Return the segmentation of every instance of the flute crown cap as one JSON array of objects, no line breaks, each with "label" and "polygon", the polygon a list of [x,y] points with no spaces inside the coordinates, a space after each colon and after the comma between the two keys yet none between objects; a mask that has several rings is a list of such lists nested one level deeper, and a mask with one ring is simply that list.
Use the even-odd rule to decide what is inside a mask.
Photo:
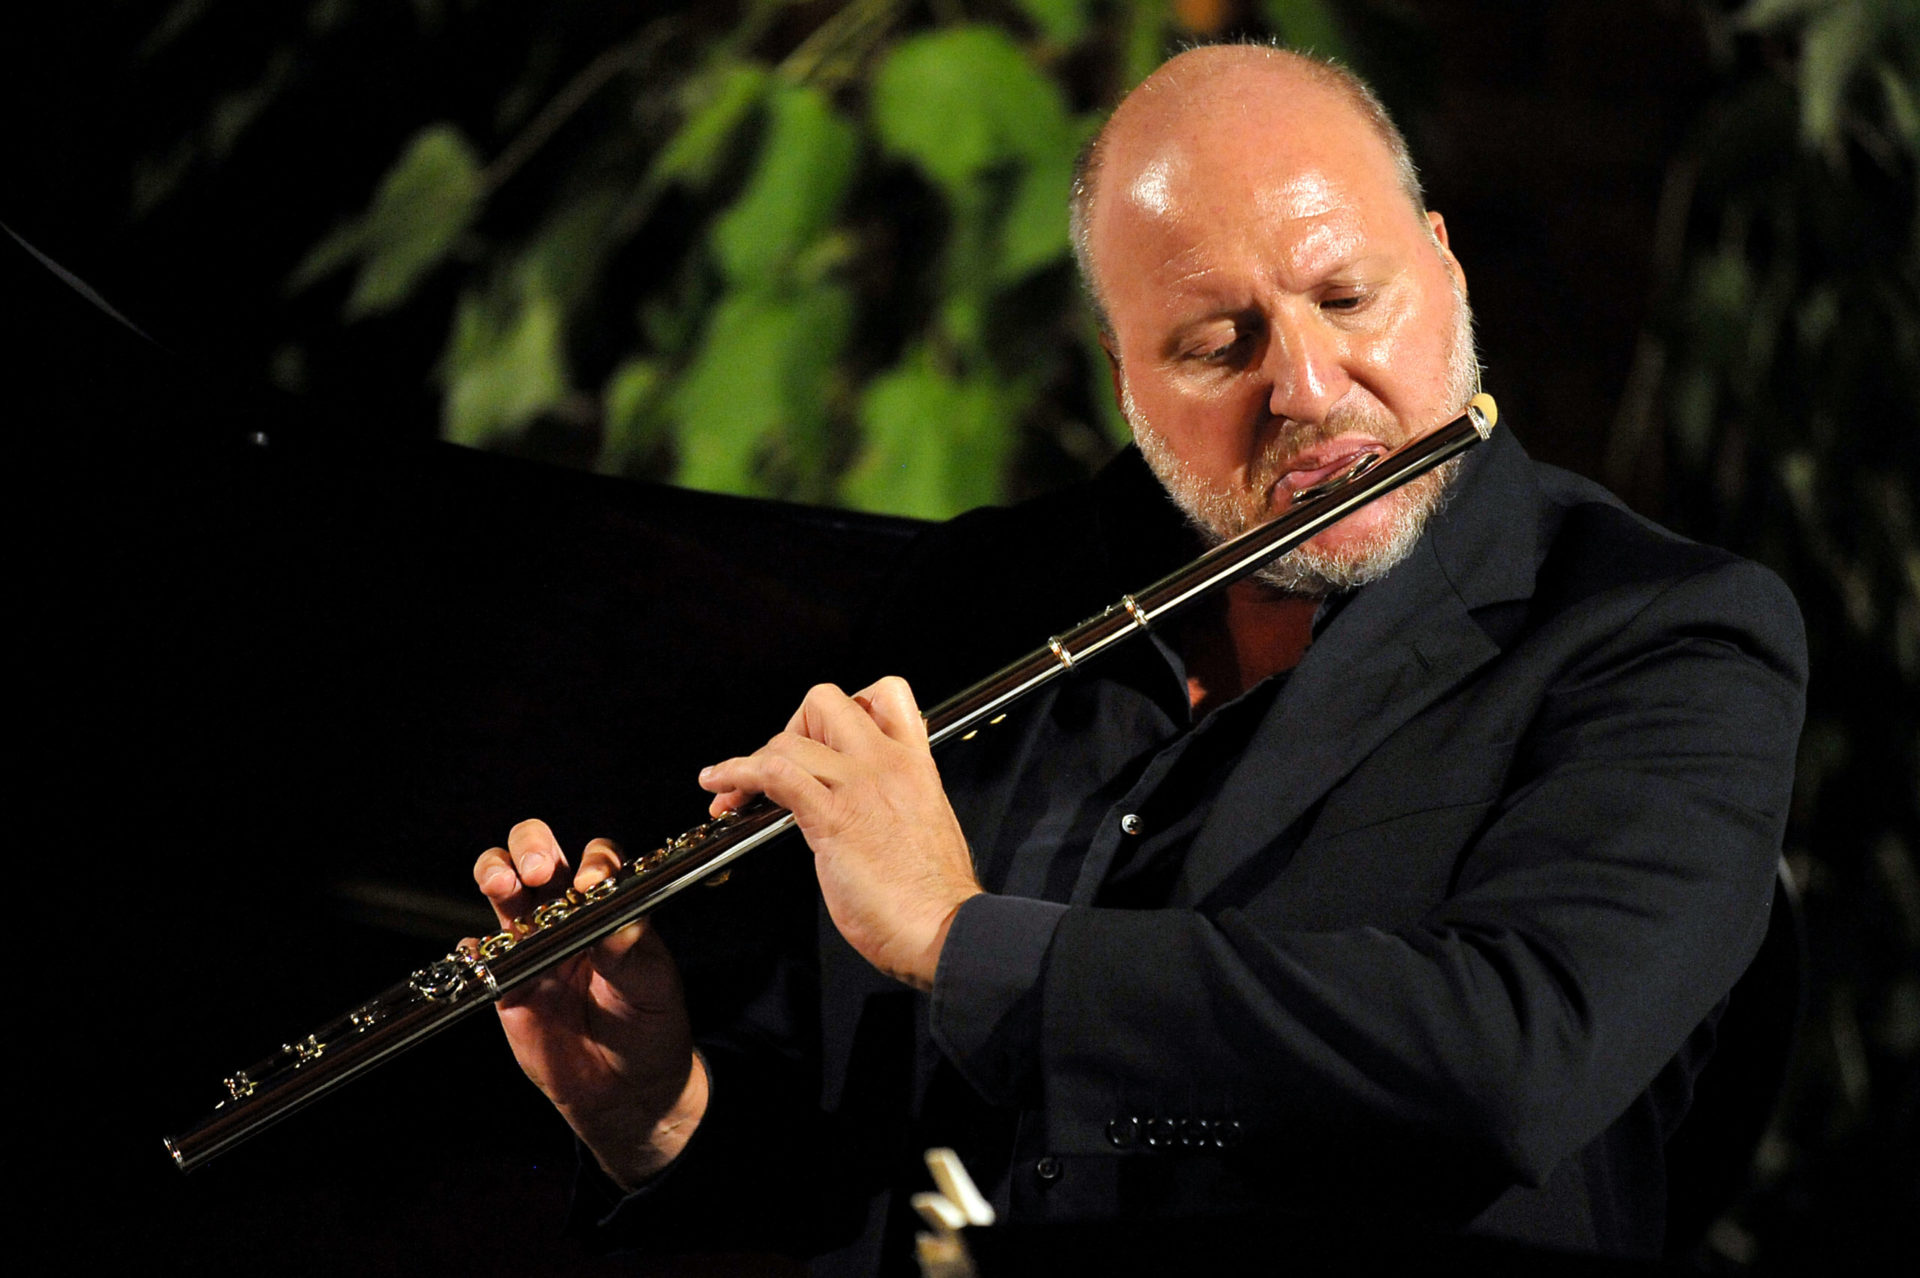
[{"label": "flute crown cap", "polygon": [[1498,420],[1498,408],[1494,397],[1484,391],[1475,394],[1470,400],[1467,407],[1471,416],[1476,409],[1479,415],[1474,421],[1476,429],[1483,439],[1490,438],[1491,433]]}]

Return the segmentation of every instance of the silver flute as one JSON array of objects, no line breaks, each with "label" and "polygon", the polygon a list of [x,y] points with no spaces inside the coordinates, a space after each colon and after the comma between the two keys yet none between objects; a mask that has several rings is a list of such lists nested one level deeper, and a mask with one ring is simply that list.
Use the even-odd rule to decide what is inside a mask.
[{"label": "silver flute", "polygon": [[[180,1169],[189,1172],[357,1076],[422,1042],[636,920],[695,883],[723,878],[734,860],[794,828],[793,814],[761,799],[695,827],[619,867],[613,874],[585,891],[570,888],[488,938],[467,942],[345,1014],[222,1081],[226,1095],[202,1121],[163,1142]],[[1491,435],[1498,413],[1492,396],[1477,394],[1460,417],[1391,453],[1364,453],[1340,474],[1295,494],[1287,512],[1216,547],[926,712],[931,744],[967,736],[1003,717],[1013,703],[1108,648],[1264,566],[1349,514],[1445,463]]]}]

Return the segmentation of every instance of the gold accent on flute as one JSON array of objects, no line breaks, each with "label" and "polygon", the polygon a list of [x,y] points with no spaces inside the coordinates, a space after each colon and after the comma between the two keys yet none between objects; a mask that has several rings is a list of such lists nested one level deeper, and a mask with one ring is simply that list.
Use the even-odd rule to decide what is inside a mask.
[{"label": "gold accent on flute", "polygon": [[[627,925],[696,883],[721,881],[735,859],[793,828],[793,815],[762,798],[696,826],[620,868],[589,890],[569,889],[492,936],[460,947],[322,1028],[224,1081],[228,1095],[205,1119],[164,1143],[179,1168],[190,1171],[342,1084],[494,1002],[499,996]],[[1387,455],[1350,467],[1335,483],[1316,486],[1273,519],[1221,544],[942,703],[925,714],[931,745],[1004,719],[1007,706],[1103,650],[1255,571],[1354,511],[1450,460],[1490,436],[1498,413],[1492,397],[1479,393],[1457,419]]]}]

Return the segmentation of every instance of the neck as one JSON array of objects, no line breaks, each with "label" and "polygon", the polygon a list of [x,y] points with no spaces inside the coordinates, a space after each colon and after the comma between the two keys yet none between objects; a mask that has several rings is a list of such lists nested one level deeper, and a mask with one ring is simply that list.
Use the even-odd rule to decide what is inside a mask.
[{"label": "neck", "polygon": [[1311,641],[1311,625],[1320,601],[1316,598],[1284,593],[1253,578],[1230,585],[1217,603],[1190,628],[1182,651],[1187,665],[1189,701],[1196,719],[1274,674],[1294,668],[1303,657]]}]

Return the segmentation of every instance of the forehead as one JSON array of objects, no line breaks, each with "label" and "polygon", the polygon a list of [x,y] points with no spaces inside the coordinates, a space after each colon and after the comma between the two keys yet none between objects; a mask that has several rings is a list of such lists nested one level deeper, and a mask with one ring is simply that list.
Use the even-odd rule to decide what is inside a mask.
[{"label": "forehead", "polygon": [[1253,256],[1284,275],[1311,272],[1361,248],[1367,238],[1367,200],[1330,173],[1314,168],[1267,171],[1211,167],[1176,148],[1166,148],[1114,193],[1105,228],[1110,259],[1121,272],[1146,272],[1161,284],[1220,269]]},{"label": "forehead", "polygon": [[1323,269],[1339,256],[1402,247],[1408,235],[1420,240],[1422,222],[1407,197],[1391,149],[1345,95],[1315,83],[1303,87],[1267,76],[1239,76],[1134,96],[1113,117],[1089,218],[1089,247],[1103,294],[1144,272],[1159,289],[1212,262],[1221,267],[1252,253],[1283,273]]}]

